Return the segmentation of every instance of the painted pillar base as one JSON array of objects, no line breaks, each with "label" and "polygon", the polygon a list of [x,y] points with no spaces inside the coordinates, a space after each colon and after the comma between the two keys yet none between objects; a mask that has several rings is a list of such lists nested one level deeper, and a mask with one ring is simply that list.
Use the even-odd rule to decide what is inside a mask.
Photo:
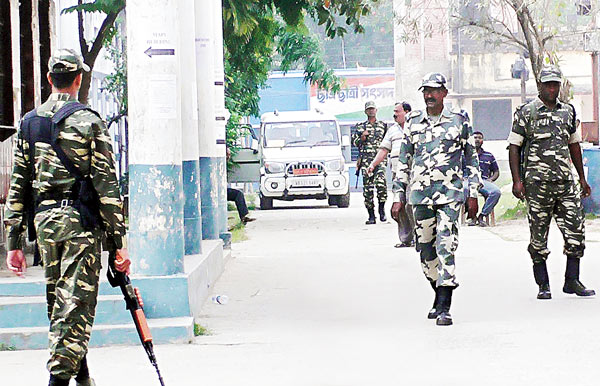
[{"label": "painted pillar base", "polygon": [[199,161],[194,159],[193,161],[183,161],[182,165],[183,173],[183,190],[185,202],[184,205],[184,233],[185,255],[190,255],[202,253],[202,247],[201,243],[202,237],[202,220],[200,212],[200,189],[199,180],[200,176]]},{"label": "painted pillar base", "polygon": [[182,170],[181,165],[150,165],[132,164],[129,169],[130,175],[130,183],[129,187],[130,197],[129,250],[132,257],[132,273],[147,276],[159,276],[179,274],[184,271],[183,257],[184,253],[183,208]]},{"label": "painted pillar base", "polygon": [[225,188],[225,203],[225,211],[223,211],[223,194],[223,186],[222,180],[226,178],[226,163],[224,157],[200,157],[199,161],[200,171],[201,203],[202,227],[202,239],[214,240],[219,239],[221,233],[226,231],[227,222],[226,207],[226,185]]}]

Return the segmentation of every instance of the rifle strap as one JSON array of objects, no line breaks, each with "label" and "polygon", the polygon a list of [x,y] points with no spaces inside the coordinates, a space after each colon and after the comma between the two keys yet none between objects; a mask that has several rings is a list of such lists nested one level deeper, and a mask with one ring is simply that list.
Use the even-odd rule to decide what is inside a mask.
[{"label": "rifle strap", "polygon": [[60,131],[59,124],[69,116],[78,111],[83,110],[88,110],[93,111],[89,107],[78,102],[71,103],[67,103],[57,111],[52,118],[52,124],[51,140],[50,144],[65,167],[76,179],[80,180],[84,178],[84,177],[74,164],[68,157],[63,150],[58,144],[58,135]]}]

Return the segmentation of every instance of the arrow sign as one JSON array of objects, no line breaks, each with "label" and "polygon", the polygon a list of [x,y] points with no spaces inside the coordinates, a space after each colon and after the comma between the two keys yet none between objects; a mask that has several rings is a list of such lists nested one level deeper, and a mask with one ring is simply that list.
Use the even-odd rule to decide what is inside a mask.
[{"label": "arrow sign", "polygon": [[154,49],[151,47],[144,51],[144,53],[151,57],[154,55],[175,55],[175,50],[173,49]]}]

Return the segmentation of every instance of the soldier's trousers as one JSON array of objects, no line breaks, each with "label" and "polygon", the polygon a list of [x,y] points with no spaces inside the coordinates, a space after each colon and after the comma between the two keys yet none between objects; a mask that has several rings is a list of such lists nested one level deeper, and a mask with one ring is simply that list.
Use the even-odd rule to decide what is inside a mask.
[{"label": "soldier's trousers", "polygon": [[48,316],[50,321],[49,340],[50,358],[46,366],[51,374],[60,378],[69,378],[76,375],[79,370],[81,359],[86,355],[95,314],[101,266],[101,245],[98,233],[86,232],[81,228],[78,214],[72,207],[51,209],[38,213],[35,219],[38,243],[45,269]]},{"label": "soldier's trousers", "polygon": [[557,225],[563,236],[564,244],[564,253],[569,257],[579,258],[583,256],[585,247],[584,215],[578,187],[573,182],[561,182],[543,183],[536,181],[525,185],[528,208],[528,218],[530,230],[530,242],[528,249],[534,263],[545,261],[550,253],[547,243],[551,218],[555,219]]},{"label": "soldier's trousers", "polygon": [[458,246],[458,223],[462,202],[452,202],[441,205],[413,205],[415,225],[416,247],[420,254],[422,269],[426,277],[431,282],[435,282],[439,286],[457,287],[458,283],[455,277],[455,252]]},{"label": "soldier's trousers", "polygon": [[369,163],[365,162],[363,163],[367,165],[361,167],[361,171],[363,178],[363,194],[365,206],[368,209],[374,209],[374,190],[377,190],[377,198],[379,203],[385,203],[387,199],[386,172],[386,167],[380,163],[374,170],[372,174],[368,175],[367,171]]}]

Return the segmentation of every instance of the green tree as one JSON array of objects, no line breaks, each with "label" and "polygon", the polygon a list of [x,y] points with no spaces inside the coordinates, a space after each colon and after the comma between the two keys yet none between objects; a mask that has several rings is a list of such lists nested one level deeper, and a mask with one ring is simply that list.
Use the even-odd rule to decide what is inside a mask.
[{"label": "green tree", "polygon": [[[63,9],[61,13],[69,13],[76,12],[78,17],[78,35],[81,52],[85,63],[92,69],[99,54],[106,41],[111,41],[116,31],[114,24],[119,14],[125,7],[125,0],[98,0],[85,2],[82,0],[78,0],[78,5]],[[93,40],[89,41],[85,40],[84,12],[93,13],[104,13],[105,17]],[[84,104],[87,103],[92,76],[91,71],[83,73],[81,88],[79,92],[79,101]]]},{"label": "green tree", "polygon": [[[361,33],[365,31],[360,19],[371,12],[372,7],[379,0],[327,0],[323,1],[305,0],[223,0],[223,11],[225,60],[226,106],[231,115],[227,128],[228,139],[233,144],[240,133],[236,131],[241,117],[258,115],[259,89],[265,86],[269,71],[277,65],[284,71],[299,67],[305,71],[305,80],[324,89],[339,90],[341,83],[330,68],[324,63],[317,37],[310,34],[305,23],[305,17],[313,18],[318,25],[324,26],[326,37],[333,38],[346,35],[349,28],[355,33]],[[343,18],[344,26],[340,22]]]}]

